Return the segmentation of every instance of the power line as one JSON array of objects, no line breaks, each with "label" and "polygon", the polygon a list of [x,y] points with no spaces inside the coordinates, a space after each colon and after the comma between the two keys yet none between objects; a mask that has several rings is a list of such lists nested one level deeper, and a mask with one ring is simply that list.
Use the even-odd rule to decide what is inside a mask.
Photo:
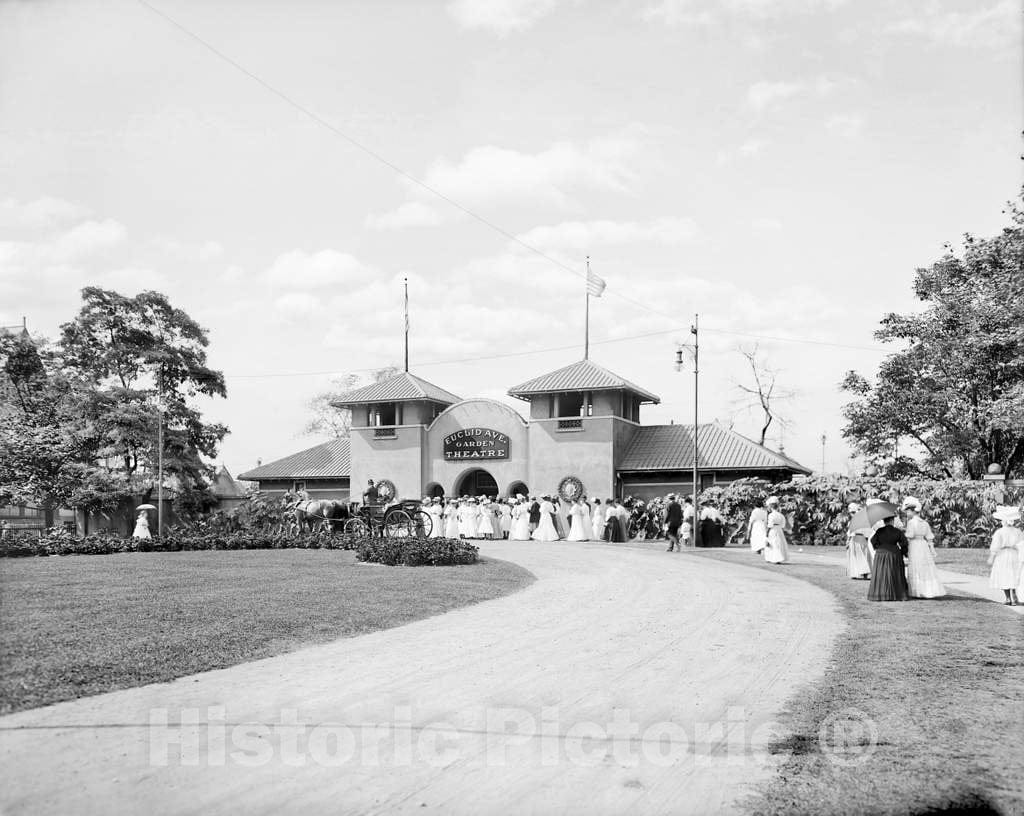
[{"label": "power line", "polygon": [[[586,280],[587,274],[568,265],[526,242],[516,235],[465,206],[403,169],[376,151],[351,136],[320,116],[221,51],[181,23],[146,0],[137,0],[138,3],[170,24],[211,53],[311,120],[399,175],[537,256],[570,273]],[[789,342],[881,352],[880,348],[780,337],[766,336],[709,328],[704,331],[782,342]],[[417,364],[421,367],[498,359],[572,349],[577,346],[564,346],[525,352],[481,356],[456,360],[433,361]],[[613,296],[653,314],[671,320],[675,318],[613,289],[608,290]],[[282,376],[314,376],[341,372],[322,371],[318,372],[287,372],[276,374],[230,375],[236,378],[275,377]],[[669,330],[595,342],[595,345],[674,333],[688,328],[681,326]],[[372,367],[352,371],[372,371]]]},{"label": "power line", "polygon": [[[578,349],[578,344],[562,346],[453,359],[428,361],[417,363],[416,368],[468,363],[528,356]],[[250,374],[226,374],[225,378],[238,379],[247,379],[334,375],[360,373],[378,370],[386,366],[379,365],[355,369],[290,372],[277,372]],[[793,338],[777,337],[730,331],[722,329],[701,329],[722,334],[732,335],[764,340],[770,340],[884,353],[891,350],[879,347],[859,346]],[[590,345],[605,345],[671,334],[688,329],[688,327],[677,327],[672,329],[593,341]]]},{"label": "power line", "polygon": [[[262,87],[317,124],[323,127],[402,177],[520,246],[560,268],[584,280],[588,277],[584,271],[577,270],[528,243],[521,238],[453,199],[400,167],[376,151],[357,140],[294,99],[221,51],[181,23],[145,0],[137,0],[138,3],[169,23],[214,55],[257,83]],[[610,293],[622,300],[657,315],[671,319],[670,316],[656,310],[644,303],[617,292],[613,289]]]}]

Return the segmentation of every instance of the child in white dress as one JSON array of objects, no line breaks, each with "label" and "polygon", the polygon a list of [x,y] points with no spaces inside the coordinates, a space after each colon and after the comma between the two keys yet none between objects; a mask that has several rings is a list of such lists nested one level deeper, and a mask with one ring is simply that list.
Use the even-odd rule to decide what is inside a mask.
[{"label": "child in white dress", "polygon": [[492,541],[494,535],[495,515],[493,506],[488,498],[484,498],[478,505],[477,530],[477,537]]},{"label": "child in white dress", "polygon": [[1021,569],[1022,555],[1024,555],[1024,531],[1014,526],[1021,516],[1020,509],[1012,506],[1000,506],[992,515],[1003,524],[993,535],[988,563],[991,567],[989,587],[1004,590],[1006,605],[1020,605],[1018,594],[1024,587],[1024,574]]},{"label": "child in white dress", "polygon": [[909,542],[909,548],[907,562],[907,578],[909,594],[911,598],[933,598],[945,596],[946,592],[940,580],[934,559],[933,533],[928,523],[920,517],[921,503],[915,497],[908,496],[903,500],[902,509],[907,513],[907,521],[905,527],[905,534]]}]

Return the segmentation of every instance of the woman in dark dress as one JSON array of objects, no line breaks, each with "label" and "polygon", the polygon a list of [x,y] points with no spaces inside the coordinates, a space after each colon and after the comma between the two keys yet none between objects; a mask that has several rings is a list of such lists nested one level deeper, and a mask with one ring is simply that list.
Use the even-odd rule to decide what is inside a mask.
[{"label": "woman in dark dress", "polygon": [[[622,518],[620,514],[620,506],[611,499],[608,499],[606,505],[606,520],[604,534],[604,540],[613,543],[624,543],[626,539]],[[626,515],[623,511],[622,515]]]},{"label": "woman in dark dress", "polygon": [[909,550],[909,543],[903,531],[893,526],[894,517],[889,517],[883,520],[883,526],[876,531],[870,540],[875,551],[868,595],[868,599],[874,601],[907,601],[909,596],[904,564],[904,558]]}]

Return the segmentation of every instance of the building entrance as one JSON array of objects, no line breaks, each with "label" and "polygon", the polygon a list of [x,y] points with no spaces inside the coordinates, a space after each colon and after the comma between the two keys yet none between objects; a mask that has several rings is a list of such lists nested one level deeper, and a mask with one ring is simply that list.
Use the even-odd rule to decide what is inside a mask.
[{"label": "building entrance", "polygon": [[493,498],[498,495],[498,486],[494,478],[486,470],[477,469],[469,472],[462,478],[456,487],[454,496],[488,496]]}]

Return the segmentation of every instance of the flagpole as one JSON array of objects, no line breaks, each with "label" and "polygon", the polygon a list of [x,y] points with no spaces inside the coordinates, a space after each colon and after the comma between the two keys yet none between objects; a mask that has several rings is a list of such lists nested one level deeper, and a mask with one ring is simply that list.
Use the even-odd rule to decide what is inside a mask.
[{"label": "flagpole", "polygon": [[404,313],[405,317],[404,330],[404,371],[409,372],[409,312],[408,289],[408,279],[404,278]]},{"label": "flagpole", "polygon": [[587,278],[585,288],[585,296],[586,300],[585,313],[585,345],[584,360],[589,360],[589,310],[590,288],[590,266],[589,257],[588,255],[586,260],[587,268]]}]

